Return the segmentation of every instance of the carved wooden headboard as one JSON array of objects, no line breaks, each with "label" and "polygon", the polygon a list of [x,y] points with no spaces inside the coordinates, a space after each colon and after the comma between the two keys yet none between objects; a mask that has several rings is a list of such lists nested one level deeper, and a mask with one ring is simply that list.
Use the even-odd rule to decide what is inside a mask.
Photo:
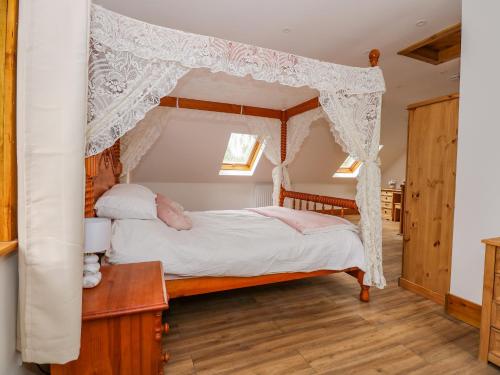
[{"label": "carved wooden headboard", "polygon": [[97,200],[104,192],[108,190],[114,185],[119,182],[120,175],[122,171],[122,165],[120,161],[120,141],[118,140],[113,146],[94,156],[89,157],[85,159],[86,180],[85,193],[85,217],[94,217],[95,215],[94,206]]}]

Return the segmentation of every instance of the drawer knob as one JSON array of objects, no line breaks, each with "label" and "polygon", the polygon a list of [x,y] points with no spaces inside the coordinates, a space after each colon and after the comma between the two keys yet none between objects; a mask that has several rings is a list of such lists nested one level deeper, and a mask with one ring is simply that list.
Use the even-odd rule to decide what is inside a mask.
[{"label": "drawer knob", "polygon": [[163,352],[161,356],[161,360],[163,363],[167,363],[168,362],[170,358],[170,354],[167,352]]},{"label": "drawer knob", "polygon": [[163,333],[166,334],[169,332],[170,328],[168,323],[165,323],[163,327]]},{"label": "drawer knob", "polygon": [[156,332],[155,335],[155,340],[157,341],[161,341],[162,337],[162,333],[160,332]]}]

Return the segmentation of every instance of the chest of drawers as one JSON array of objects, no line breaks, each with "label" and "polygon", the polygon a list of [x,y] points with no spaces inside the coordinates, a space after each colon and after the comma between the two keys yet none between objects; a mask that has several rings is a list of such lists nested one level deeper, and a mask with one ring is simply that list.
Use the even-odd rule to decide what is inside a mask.
[{"label": "chest of drawers", "polygon": [[479,358],[484,361],[488,361],[500,366],[500,238],[491,238],[493,239],[482,240],[486,247],[485,256],[484,281],[483,288],[483,297],[481,317],[480,347],[479,352]]},{"label": "chest of drawers", "polygon": [[400,221],[401,215],[401,210],[402,194],[400,190],[390,189],[381,189],[381,199],[382,219],[392,221]]}]

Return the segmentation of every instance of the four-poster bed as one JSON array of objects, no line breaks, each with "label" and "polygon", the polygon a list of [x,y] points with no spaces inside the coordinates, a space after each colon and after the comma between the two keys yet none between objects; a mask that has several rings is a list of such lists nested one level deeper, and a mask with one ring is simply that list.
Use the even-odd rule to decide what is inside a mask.
[{"label": "four-poster bed", "polygon": [[[166,285],[170,298],[195,295],[227,290],[306,278],[344,272],[356,278],[361,288],[360,295],[360,301],[369,302],[369,285],[364,285],[363,280],[365,272],[356,267],[339,270],[319,270],[311,272],[300,272],[280,273],[248,277],[216,277],[212,276],[167,280]],[[287,131],[287,121],[294,116],[312,110],[321,106],[317,97],[283,111],[271,109],[174,97],[168,96],[160,99],[159,106],[245,115],[275,118],[281,120],[280,135],[281,162],[286,159]],[[122,165],[120,161],[120,141],[118,140],[112,147],[96,155],[86,158],[86,176],[85,217],[95,216],[94,205],[98,198],[115,184],[119,182],[122,171]],[[343,216],[347,214],[359,214],[355,200],[317,195],[287,190],[280,186],[279,206],[284,206],[285,199],[291,199],[291,208],[301,210],[308,210],[326,214]],[[376,67],[380,54],[378,50],[372,50],[369,56],[371,65]]]},{"label": "four-poster bed", "polygon": [[[157,106],[225,113],[229,116],[244,116],[251,133],[257,134],[266,145],[264,155],[276,166],[273,170],[273,205],[285,206],[286,199],[292,208],[342,216],[347,213],[360,213],[360,227],[364,250],[364,267],[325,270],[316,268],[313,272],[277,273],[246,277],[199,277],[188,279],[167,280],[167,286],[171,298],[309,277],[344,271],[357,278],[361,288],[360,299],[368,302],[370,285],[385,286],[385,280],[382,273],[380,205],[380,170],[377,162],[379,145],[381,96],[385,88],[378,62],[379,50],[372,50],[369,55],[371,68],[352,68],[211,37],[186,33],[149,24],[122,16],[97,6],[92,6],[89,68],[89,89],[86,161],[87,173],[86,200],[86,216],[94,215],[93,206],[101,194],[118,182],[119,178],[135,167],[160,134],[162,124],[148,124],[141,120],[149,110]],[[309,132],[310,123],[319,118],[326,119],[335,138],[345,152],[358,159],[363,163],[358,179],[358,191],[355,200],[343,199],[291,191],[288,167]],[[207,68],[212,72],[221,72],[241,77],[248,75],[257,80],[275,82],[293,87],[308,86],[319,91],[319,96],[284,111],[272,109],[172,97],[168,96],[181,78],[194,68]]]}]

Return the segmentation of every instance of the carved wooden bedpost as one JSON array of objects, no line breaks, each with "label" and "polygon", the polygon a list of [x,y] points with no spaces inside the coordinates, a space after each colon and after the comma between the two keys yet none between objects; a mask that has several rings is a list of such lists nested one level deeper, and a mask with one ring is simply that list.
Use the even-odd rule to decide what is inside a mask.
[{"label": "carved wooden bedpost", "polygon": [[[369,302],[369,292],[370,286],[369,286],[363,284],[365,272],[364,271],[358,270],[353,276],[357,277],[358,282],[361,288],[360,295],[360,300],[363,302]],[[380,55],[380,51],[377,49],[372,49],[369,54],[369,58],[370,66],[374,67],[378,66],[378,63]]]},{"label": "carved wooden bedpost", "polygon": [[[286,111],[282,111],[281,122],[281,136],[280,141],[281,159],[281,163],[285,162],[287,150],[287,120]],[[279,206],[283,207],[284,205],[284,189],[282,185],[281,184],[280,189]]]},{"label": "carved wooden bedpost", "polygon": [[[96,155],[85,158],[85,172],[86,176],[85,191],[85,217],[94,217],[95,215],[94,206],[97,199],[114,184],[119,183],[119,178],[122,170],[122,166],[120,160],[120,139],[113,146]],[[103,171],[108,171],[108,173],[103,173]]]},{"label": "carved wooden bedpost", "polygon": [[369,53],[369,58],[370,66],[373,67],[378,66],[378,63],[380,55],[380,51],[377,49],[372,49]]}]

